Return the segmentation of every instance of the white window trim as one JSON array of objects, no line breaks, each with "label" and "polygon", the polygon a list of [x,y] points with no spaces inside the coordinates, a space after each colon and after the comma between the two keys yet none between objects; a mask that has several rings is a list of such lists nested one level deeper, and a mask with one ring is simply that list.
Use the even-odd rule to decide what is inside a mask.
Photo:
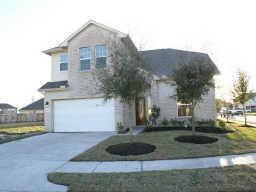
[{"label": "white window trim", "polygon": [[[95,63],[95,68],[97,68],[97,59],[100,58],[106,58],[106,62],[105,67],[107,67],[107,63],[108,51],[108,46],[105,44],[97,44],[99,45],[95,45],[94,49]],[[105,51],[105,56],[97,56],[97,46],[105,46],[106,50]]]},{"label": "white window trim", "polygon": [[[107,45],[103,44],[98,44],[100,45],[96,45],[95,48],[95,58],[107,58],[108,53],[107,50],[108,50]],[[106,52],[105,50],[106,54],[105,56],[97,56],[97,46],[105,46],[106,48]]]},{"label": "white window trim", "polygon": [[179,111],[179,106],[183,106],[186,105],[184,106],[191,105],[193,104],[189,104],[177,103],[177,118],[191,118],[192,116],[187,115],[189,116],[179,116],[179,112],[178,109]]},{"label": "white window trim", "polygon": [[[68,71],[69,68],[68,55],[67,53],[64,53],[60,55],[59,58],[59,70],[60,72],[64,72]],[[67,63],[67,70],[61,70],[61,66],[60,68],[61,64],[65,64],[63,63]],[[65,62],[61,61],[61,57],[62,55],[66,55],[67,57],[67,61]]]},{"label": "white window trim", "polygon": [[[80,62],[79,69],[81,71],[89,71],[91,68],[92,52],[92,51],[90,47],[83,47],[79,48],[79,58],[80,60],[78,61],[87,61],[89,60],[90,62],[90,69],[85,69],[81,70],[81,62]],[[81,58],[81,49],[84,49],[82,48],[90,50],[90,57],[87,57]]]}]

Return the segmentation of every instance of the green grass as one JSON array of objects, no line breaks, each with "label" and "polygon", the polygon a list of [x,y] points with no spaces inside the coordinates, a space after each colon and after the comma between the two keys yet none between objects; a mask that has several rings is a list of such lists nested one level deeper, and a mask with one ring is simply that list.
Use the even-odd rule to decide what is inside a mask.
[{"label": "green grass", "polygon": [[0,125],[0,144],[24,138],[33,136],[44,133],[45,129],[42,123],[23,123],[21,124],[10,124]]},{"label": "green grass", "polygon": [[256,112],[249,112],[251,113],[245,113],[249,116],[256,116]]},{"label": "green grass", "polygon": [[104,150],[109,146],[115,144],[129,142],[131,137],[127,135],[119,136],[121,135],[113,136],[97,145],[73,158],[72,161],[105,161],[128,160],[150,160],[171,159],[190,158],[222,155],[235,154],[247,153],[252,152],[256,152],[256,128],[248,127],[244,127],[239,125],[235,123],[226,123],[226,129],[230,129],[236,132],[226,134],[222,134],[196,133],[199,135],[204,135],[218,138],[218,141],[216,143],[208,144],[194,144],[182,143],[175,141],[175,137],[183,135],[191,135],[191,131],[173,131],[151,132],[145,132],[133,137],[133,142],[142,142],[152,144],[156,146],[156,150],[153,152],[148,154],[136,156],[125,156],[113,155],[109,153]]},{"label": "green grass", "polygon": [[4,124],[0,124],[0,132],[2,128],[15,128],[27,126],[27,127],[30,126],[42,126],[45,124],[42,122],[25,122],[21,123],[12,123]]},{"label": "green grass", "polygon": [[48,175],[48,180],[54,183],[68,186],[70,192],[207,192],[223,191],[227,192],[250,191],[255,191],[256,187],[256,165],[252,165],[250,166],[238,166],[222,168],[197,169],[189,170],[158,171],[131,173],[97,173],[89,174],[67,173],[52,173]]},{"label": "green grass", "polygon": [[0,133],[15,134],[21,134],[35,132],[41,132],[45,131],[45,130],[44,126],[25,126],[21,127],[16,127],[2,128],[0,129]]}]

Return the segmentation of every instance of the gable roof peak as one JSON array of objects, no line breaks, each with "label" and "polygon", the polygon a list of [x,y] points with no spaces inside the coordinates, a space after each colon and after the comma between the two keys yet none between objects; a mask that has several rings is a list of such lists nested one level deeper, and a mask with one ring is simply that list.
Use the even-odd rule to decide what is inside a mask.
[{"label": "gable roof peak", "polygon": [[103,24],[99,23],[94,20],[90,20],[83,25],[77,30],[69,36],[64,41],[57,46],[60,47],[65,47],[67,46],[69,41],[72,39],[82,31],[90,25],[93,24],[107,30],[117,34],[120,37],[126,37],[127,35],[128,34],[119,31],[113,28],[107,26]]},{"label": "gable roof peak", "polygon": [[0,109],[15,109],[17,108],[7,103],[0,103]]}]

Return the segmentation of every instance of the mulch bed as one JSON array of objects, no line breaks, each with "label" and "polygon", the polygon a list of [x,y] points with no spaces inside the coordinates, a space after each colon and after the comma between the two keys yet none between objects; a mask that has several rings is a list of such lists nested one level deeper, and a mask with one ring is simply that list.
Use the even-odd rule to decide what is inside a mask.
[{"label": "mulch bed", "polygon": [[203,136],[195,135],[197,136],[190,135],[188,136],[180,136],[175,138],[176,141],[186,143],[201,144],[208,144],[213,143],[218,141],[218,139],[213,137]]},{"label": "mulch bed", "polygon": [[130,143],[124,143],[108,146],[110,147],[107,147],[106,151],[109,153],[122,156],[134,155],[138,155],[147,154],[153,152],[156,148],[155,146],[150,144],[137,142],[134,142]]},{"label": "mulch bed", "polygon": [[[193,129],[190,127],[187,128],[183,127],[173,127],[165,126],[161,126],[159,127],[147,127],[144,131],[144,132],[148,132],[163,131],[190,131]],[[235,131],[231,130],[228,130],[223,128],[215,127],[196,127],[196,131],[199,132],[207,133],[222,134],[231,133]]]}]

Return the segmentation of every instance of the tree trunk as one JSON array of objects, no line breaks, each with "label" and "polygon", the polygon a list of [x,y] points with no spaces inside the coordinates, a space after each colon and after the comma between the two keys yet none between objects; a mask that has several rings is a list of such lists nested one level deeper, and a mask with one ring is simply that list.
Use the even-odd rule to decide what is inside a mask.
[{"label": "tree trunk", "polygon": [[243,103],[243,107],[244,121],[244,125],[247,126],[247,118],[245,106]]},{"label": "tree trunk", "polygon": [[132,117],[132,113],[133,115],[132,110],[132,102],[129,102],[128,105],[129,120],[128,124],[129,126],[130,141],[131,142],[132,142],[133,132],[132,121],[131,123]]},{"label": "tree trunk", "polygon": [[192,114],[191,121],[192,131],[192,135],[195,136],[196,134],[195,122],[194,117],[194,111],[195,105],[194,107],[194,102],[192,102]]},{"label": "tree trunk", "polygon": [[226,121],[228,124],[229,120],[229,115],[227,110],[226,115]]}]

